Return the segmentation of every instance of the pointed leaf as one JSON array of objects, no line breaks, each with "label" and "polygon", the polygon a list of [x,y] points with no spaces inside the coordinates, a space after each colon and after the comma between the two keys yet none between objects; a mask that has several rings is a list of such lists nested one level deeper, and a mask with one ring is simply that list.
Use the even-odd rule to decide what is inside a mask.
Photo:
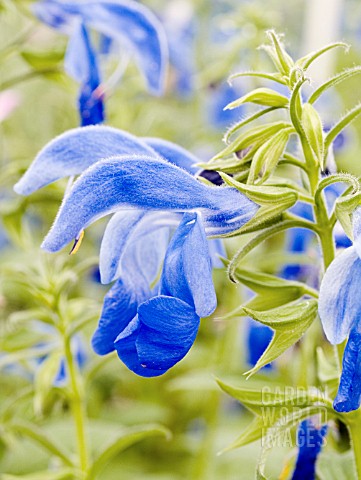
[{"label": "pointed leaf", "polygon": [[302,125],[306,135],[307,139],[317,158],[322,167],[323,165],[324,147],[323,132],[322,123],[318,113],[310,103],[306,103],[303,107],[302,112]]},{"label": "pointed leaf", "polygon": [[283,95],[271,89],[267,88],[258,88],[230,103],[223,110],[231,110],[240,106],[246,103],[254,103],[260,105],[272,107],[284,107],[288,105],[289,99]]},{"label": "pointed leaf", "polygon": [[94,461],[86,478],[88,480],[95,478],[112,459],[123,450],[140,441],[149,437],[158,436],[162,436],[169,440],[171,433],[165,428],[158,425],[147,425],[145,426],[138,426],[127,429],[120,434],[119,438],[112,442],[107,446],[104,449]]},{"label": "pointed leaf", "polygon": [[308,103],[312,104],[316,102],[319,97],[328,89],[355,75],[361,74],[361,66],[357,66],[352,68],[347,69],[337,74],[328,80],[315,90],[308,100]]},{"label": "pointed leaf", "polygon": [[300,339],[312,323],[316,316],[318,304],[316,300],[306,300],[308,301],[299,302],[263,312],[258,312],[244,307],[245,312],[252,318],[272,328],[275,332],[271,342],[255,366],[246,373],[252,375],[279,356]]}]

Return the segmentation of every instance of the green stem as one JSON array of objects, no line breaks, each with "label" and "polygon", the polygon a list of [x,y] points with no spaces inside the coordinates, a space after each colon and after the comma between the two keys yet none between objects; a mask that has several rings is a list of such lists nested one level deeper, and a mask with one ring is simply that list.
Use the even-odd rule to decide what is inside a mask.
[{"label": "green stem", "polygon": [[71,387],[71,406],[75,424],[79,461],[81,471],[85,473],[88,467],[88,457],[86,437],[85,426],[85,410],[84,399],[82,393],[82,387],[80,381],[81,380],[76,367],[71,349],[71,339],[68,337],[64,337],[64,346],[65,356],[67,364]]},{"label": "green stem", "polygon": [[361,436],[360,431],[361,417],[361,413],[358,409],[358,411],[354,412],[354,419],[350,422],[348,422],[348,427],[351,440],[351,444],[354,454],[356,469],[358,479],[361,479]]}]

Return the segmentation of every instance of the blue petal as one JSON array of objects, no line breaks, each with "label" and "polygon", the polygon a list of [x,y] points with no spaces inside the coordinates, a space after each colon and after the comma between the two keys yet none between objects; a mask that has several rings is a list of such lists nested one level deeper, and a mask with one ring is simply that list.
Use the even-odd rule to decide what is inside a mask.
[{"label": "blue petal", "polygon": [[217,303],[216,296],[212,279],[212,266],[205,234],[201,219],[196,213],[186,213],[184,216],[169,245],[165,259],[161,281],[161,287],[160,291],[162,295],[177,297],[190,305],[194,306],[196,313],[201,317],[205,317],[211,314],[215,310]]},{"label": "blue petal", "polygon": [[70,75],[81,84],[79,100],[79,108],[81,119],[81,125],[83,126],[101,123],[104,121],[104,111],[102,95],[99,89],[100,81],[100,76],[95,52],[91,44],[87,30],[83,24],[79,23],[76,28],[69,41],[65,61],[65,68],[69,75]]},{"label": "blue petal", "polygon": [[315,480],[316,476],[316,462],[319,454],[324,443],[324,438],[326,435],[328,430],[327,425],[324,425],[319,428],[315,427],[310,419],[307,419],[300,423],[297,435],[297,444],[300,446],[295,469],[291,480]]},{"label": "blue petal", "polygon": [[146,368],[141,364],[136,347],[136,341],[140,331],[141,325],[137,315],[128,326],[118,337],[115,342],[115,347],[119,357],[124,364],[132,371],[138,375],[145,377],[150,377],[159,376],[165,373],[167,369],[160,369]]},{"label": "blue petal", "polygon": [[136,342],[136,347],[141,365],[146,368],[165,370],[169,369],[182,359],[187,353],[193,344],[197,334],[200,322],[199,317],[190,305],[177,298],[163,296],[159,296],[151,299],[141,305],[138,310],[138,316],[141,326]]},{"label": "blue petal", "polygon": [[200,170],[196,165],[200,160],[185,149],[171,142],[167,141],[157,138],[142,138],[142,140],[159,154],[166,160],[172,163],[185,170],[191,174],[195,174]]},{"label": "blue petal", "polygon": [[248,221],[259,207],[235,189],[227,187],[210,187],[199,182],[185,171],[173,165],[153,157],[125,155],[99,161],[80,176],[64,200],[54,224],[41,247],[50,252],[58,251],[79,235],[80,231],[96,220],[117,210],[133,208],[149,210],[186,211],[197,210],[203,212],[207,228],[210,224],[212,235],[234,230]]},{"label": "blue petal", "polygon": [[360,326],[358,323],[357,328],[352,328],[343,356],[342,371],[339,388],[334,403],[334,409],[339,412],[349,412],[358,409],[361,403],[361,337]]},{"label": "blue petal", "polygon": [[137,313],[138,304],[149,296],[151,293],[139,289],[139,285],[127,284],[120,280],[118,280],[105,296],[103,307],[97,330],[95,332],[92,339],[92,345],[95,352],[100,355],[104,355],[109,353],[114,350],[114,342],[117,337],[128,325]]},{"label": "blue petal", "polygon": [[137,374],[146,377],[151,377],[161,375],[184,357],[193,344],[199,327],[199,318],[192,307],[178,299],[164,296],[157,296],[139,306],[139,314],[118,337],[114,343],[119,357],[127,366],[131,370]]},{"label": "blue petal", "polygon": [[31,5],[31,8],[34,14],[43,22],[49,26],[68,34],[71,34],[74,21],[74,16],[78,12],[74,2],[61,2],[58,0],[44,0]]},{"label": "blue petal", "polygon": [[[161,212],[151,213],[136,210],[131,211],[125,210],[115,214],[109,222],[106,228],[101,245],[99,262],[101,279],[102,283],[109,283],[120,276],[125,273],[124,266],[129,275],[136,268],[141,268],[149,283],[153,282],[159,270],[161,260],[164,256],[169,236],[168,228],[164,228],[164,225],[170,225],[169,214],[163,216]],[[126,260],[125,265],[122,265],[123,256]],[[175,222],[177,222],[177,216],[175,216]]]},{"label": "blue petal", "polygon": [[76,175],[81,173],[94,163],[102,159],[116,155],[131,154],[144,154],[157,156],[155,152],[143,142],[129,133],[106,126],[91,126],[70,130],[52,140],[41,150],[25,174],[14,187],[17,194],[27,195],[61,178]]},{"label": "blue petal", "polygon": [[124,1],[100,0],[97,2],[83,2],[77,6],[83,18],[85,23],[107,36],[118,40],[133,50],[137,63],[147,82],[149,90],[156,94],[162,93],[164,86],[166,67],[168,59],[168,54],[166,40],[162,25],[149,9],[134,1]]},{"label": "blue petal", "polygon": [[354,323],[359,319],[361,308],[361,298],[360,294],[361,286],[361,262],[354,247],[349,247],[340,254],[336,258],[328,268],[321,283],[319,299],[319,313],[326,336],[331,344],[337,344],[342,342],[347,336]]},{"label": "blue petal", "polygon": [[361,258],[361,207],[358,207],[353,213],[352,220],[353,226],[354,246],[357,252],[359,257]]}]

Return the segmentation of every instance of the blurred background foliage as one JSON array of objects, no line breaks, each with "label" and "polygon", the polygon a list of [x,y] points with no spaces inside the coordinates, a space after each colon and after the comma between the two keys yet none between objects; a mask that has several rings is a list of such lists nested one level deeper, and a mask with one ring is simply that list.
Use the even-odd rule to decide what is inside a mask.
[{"label": "blurred background foliage", "polygon": [[[241,406],[221,392],[214,377],[239,379],[247,368],[247,323],[242,319],[220,319],[242,303],[240,286],[230,285],[224,271],[214,272],[219,306],[213,317],[203,320],[195,346],[181,363],[160,378],[144,379],[129,372],[114,354],[100,359],[91,351],[89,341],[99,315],[106,288],[97,281],[97,263],[102,221],[88,229],[82,247],[76,256],[70,258],[63,252],[51,256],[41,252],[39,246],[55,215],[67,182],[57,182],[28,197],[15,196],[12,187],[40,149],[55,136],[79,124],[76,104],[77,86],[62,70],[67,39],[38,22],[32,15],[27,0],[2,0],[0,4],[0,91],[12,91],[17,107],[0,124],[0,433],[0,470],[4,480],[56,467],[56,459],[28,435],[23,426],[30,422],[71,450],[74,435],[65,386],[52,385],[60,362],[57,356],[60,340],[52,326],[54,316],[64,314],[77,329],[86,359],[82,367],[86,388],[89,441],[94,452],[123,429],[152,424],[165,426],[173,435],[167,439],[159,433],[143,440],[122,452],[102,472],[101,479],[252,479],[259,448],[258,443],[217,456],[218,452],[231,443],[249,422],[250,416]],[[109,84],[106,93],[107,124],[143,136],[157,136],[178,143],[206,161],[221,149],[223,131],[243,113],[236,109],[227,116],[221,110],[232,98],[260,84],[257,80],[237,80],[234,84],[235,91],[229,91],[226,81],[230,73],[242,70],[268,70],[270,66],[264,52],[256,48],[265,41],[265,30],[272,28],[285,34],[285,42],[291,53],[299,56],[304,53],[306,1],[258,0],[254,1],[210,0],[145,0],[145,4],[166,24],[179,15],[192,26],[189,44],[181,43],[183,59],[189,62],[191,87],[187,93],[177,91],[177,66],[171,66],[165,96],[153,97],[146,92],[142,78],[132,62],[120,75],[116,56],[107,66],[107,76],[121,77],[115,85]],[[352,45],[349,53],[337,52],[334,64],[335,71],[361,61],[361,3],[356,0],[344,0],[339,38]],[[324,123],[332,122],[355,103],[355,97],[359,92],[359,80],[356,76],[335,89],[320,110]],[[360,176],[361,164],[358,160],[361,123],[358,119],[345,133],[344,144],[336,152],[338,165]],[[290,363],[290,351],[279,359],[276,369],[264,370],[249,381],[260,386],[264,375],[279,383],[295,384],[298,356]],[[292,449],[276,448],[268,467],[270,475],[279,475],[284,459],[294,455]],[[271,272],[277,271],[280,255],[269,256],[265,245],[263,254],[251,255],[247,262],[259,262]],[[277,237],[272,247],[281,252],[282,238]],[[227,247],[231,253],[237,242],[228,240]]]}]

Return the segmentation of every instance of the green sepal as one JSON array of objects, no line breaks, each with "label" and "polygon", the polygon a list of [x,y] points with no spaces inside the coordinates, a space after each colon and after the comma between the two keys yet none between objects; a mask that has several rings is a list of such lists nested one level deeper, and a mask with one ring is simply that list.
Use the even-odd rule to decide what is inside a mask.
[{"label": "green sepal", "polygon": [[[300,282],[287,280],[270,274],[237,268],[234,273],[236,279],[259,295],[263,295],[270,292],[272,296],[284,290],[285,297],[290,299],[289,301],[295,300],[306,294],[310,294],[310,287]],[[250,305],[251,300],[247,305]]]},{"label": "green sepal", "polygon": [[221,173],[220,175],[227,184],[237,189],[244,194],[250,199],[261,206],[252,219],[246,224],[234,233],[238,235],[258,230],[263,228],[272,220],[281,216],[282,213],[294,205],[298,199],[298,192],[288,188],[282,188],[271,186],[262,186],[248,185],[240,183],[231,177]]},{"label": "green sepal", "polygon": [[317,158],[322,168],[323,168],[324,155],[324,143],[322,122],[320,117],[318,113],[315,109],[310,103],[305,103],[302,109],[302,126],[309,144]]},{"label": "green sepal", "polygon": [[326,156],[329,148],[332,143],[340,132],[345,128],[355,119],[361,114],[361,104],[358,104],[352,109],[348,112],[329,130],[325,137],[325,156]]},{"label": "green sepal", "polygon": [[361,191],[360,193],[352,194],[338,197],[335,203],[335,214],[346,234],[353,241],[353,230],[351,217],[352,213],[357,207],[361,205]]},{"label": "green sepal", "polygon": [[[241,150],[251,147],[254,152],[266,141],[281,130],[292,126],[289,122],[278,121],[270,124],[253,127],[253,128],[241,134],[230,144],[223,150],[214,157],[211,160],[206,166],[212,166],[214,162],[225,157],[227,157]],[[239,164],[243,164],[250,160],[250,156],[248,154],[242,158]]]},{"label": "green sepal", "polygon": [[316,102],[319,97],[328,89],[355,75],[361,74],[361,66],[357,66],[352,68],[347,69],[337,74],[328,80],[318,87],[308,99],[308,103],[312,104]]},{"label": "green sepal", "polygon": [[240,106],[246,103],[253,103],[259,105],[271,107],[284,107],[288,105],[289,99],[285,96],[271,89],[267,88],[257,88],[236,100],[228,104],[223,110],[231,110]]},{"label": "green sepal", "polygon": [[261,117],[262,116],[275,110],[277,110],[277,107],[270,107],[263,109],[244,118],[240,121],[230,127],[225,134],[223,138],[224,143],[229,143],[229,140],[232,135],[238,130],[248,124]]},{"label": "green sepal", "polygon": [[308,54],[300,59],[296,61],[295,65],[298,66],[304,70],[307,70],[310,65],[317,59],[325,53],[335,48],[337,48],[341,47],[347,50],[351,47],[347,44],[343,42],[336,42],[327,45],[319,49]]},{"label": "green sepal", "polygon": [[259,148],[253,158],[248,179],[248,184],[256,183],[256,180],[260,181],[259,176],[261,175],[262,183],[268,179],[273,172],[283,154],[288,142],[290,134],[294,132],[294,128],[290,128],[286,129],[283,129],[272,137]]},{"label": "green sepal", "polygon": [[234,79],[242,77],[256,77],[274,81],[284,85],[287,85],[287,79],[285,79],[284,75],[283,75],[279,73],[257,72],[251,71],[244,71],[246,72],[241,72],[233,74],[228,78],[228,82],[231,83]]},{"label": "green sepal", "polygon": [[282,45],[277,34],[273,30],[269,30],[267,33],[274,46],[274,54],[271,58],[275,61],[275,65],[283,76],[288,77],[290,72],[294,65],[294,62],[290,56],[286,51]]},{"label": "green sepal", "polygon": [[259,369],[273,361],[299,340],[310,326],[317,315],[318,302],[312,299],[300,302],[296,302],[266,311],[262,311],[258,312],[254,310],[244,307],[244,311],[247,315],[265,325],[271,327],[274,331],[274,335],[269,345],[254,367],[245,373],[249,376],[255,374]]}]

